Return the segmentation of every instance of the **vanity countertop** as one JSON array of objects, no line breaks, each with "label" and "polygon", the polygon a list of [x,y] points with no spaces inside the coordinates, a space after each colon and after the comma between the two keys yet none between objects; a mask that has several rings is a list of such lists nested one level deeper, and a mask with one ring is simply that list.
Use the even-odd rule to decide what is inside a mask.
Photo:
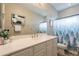
[{"label": "vanity countertop", "polygon": [[17,51],[20,50],[30,47],[43,42],[53,39],[58,38],[56,36],[52,36],[44,34],[41,34],[40,36],[32,38],[32,36],[31,35],[27,35],[20,37],[22,36],[15,36],[11,38],[12,40],[13,41],[8,43],[4,45],[2,45],[0,47],[0,56],[4,56]]}]

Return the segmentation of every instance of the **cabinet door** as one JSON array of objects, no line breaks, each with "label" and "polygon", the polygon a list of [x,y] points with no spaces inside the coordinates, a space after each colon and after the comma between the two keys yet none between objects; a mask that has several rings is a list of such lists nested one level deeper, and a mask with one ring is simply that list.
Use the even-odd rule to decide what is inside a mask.
[{"label": "cabinet door", "polygon": [[46,49],[43,49],[38,52],[33,54],[35,55],[33,56],[46,56]]},{"label": "cabinet door", "polygon": [[10,55],[13,56],[33,56],[33,48],[29,48],[21,51],[16,52]]},{"label": "cabinet door", "polygon": [[57,54],[57,49],[56,40],[54,39],[47,41],[47,56],[56,56]]},{"label": "cabinet door", "polygon": [[45,56],[46,54],[46,42],[39,44],[35,46],[34,47],[34,56]]},{"label": "cabinet door", "polygon": [[56,56],[57,54],[57,39],[53,39],[53,54],[51,55]]}]

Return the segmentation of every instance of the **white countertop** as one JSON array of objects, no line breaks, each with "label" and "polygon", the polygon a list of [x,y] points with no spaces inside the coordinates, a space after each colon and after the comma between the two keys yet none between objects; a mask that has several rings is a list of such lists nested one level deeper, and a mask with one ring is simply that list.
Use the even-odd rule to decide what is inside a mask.
[{"label": "white countertop", "polygon": [[34,38],[33,39],[31,35],[27,35],[19,36],[15,36],[11,37],[12,40],[13,41],[4,45],[1,45],[0,48],[0,56],[3,55],[1,56],[6,55],[7,55],[11,53],[15,52],[19,50],[27,48],[32,46],[46,41],[51,39],[55,39],[57,37],[55,36],[50,36],[45,34],[41,34],[40,36]]}]

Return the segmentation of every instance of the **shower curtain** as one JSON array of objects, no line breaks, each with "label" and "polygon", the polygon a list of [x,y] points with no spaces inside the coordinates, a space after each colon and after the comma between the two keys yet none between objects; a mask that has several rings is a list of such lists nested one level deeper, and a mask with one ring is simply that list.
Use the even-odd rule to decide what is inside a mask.
[{"label": "shower curtain", "polygon": [[79,15],[74,15],[76,16],[66,17],[68,18],[63,18],[59,20],[55,20],[53,26],[54,31],[56,36],[58,36],[57,42],[60,43],[67,45],[68,49],[76,50],[79,45]]}]

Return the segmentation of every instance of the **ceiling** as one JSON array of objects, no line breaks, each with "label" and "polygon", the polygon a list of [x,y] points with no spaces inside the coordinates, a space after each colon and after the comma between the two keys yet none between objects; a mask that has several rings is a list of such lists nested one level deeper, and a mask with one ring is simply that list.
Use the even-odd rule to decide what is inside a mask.
[{"label": "ceiling", "polygon": [[[43,8],[47,6],[46,4],[42,3],[22,3],[19,5],[22,5],[29,8],[30,10],[42,16],[46,16],[47,15],[47,11]],[[79,3],[48,3],[48,5],[49,5],[53,8],[55,8],[56,12],[58,12],[63,11],[63,10],[74,6],[79,5]],[[52,11],[53,13],[53,10]]]},{"label": "ceiling", "polygon": [[32,11],[42,16],[43,16],[47,15],[46,11],[42,8],[41,9],[38,3],[22,3],[19,5],[21,5],[28,8]]},{"label": "ceiling", "polygon": [[66,9],[71,7],[79,5],[79,3],[51,3],[51,5],[55,7],[55,8],[58,12]]}]

